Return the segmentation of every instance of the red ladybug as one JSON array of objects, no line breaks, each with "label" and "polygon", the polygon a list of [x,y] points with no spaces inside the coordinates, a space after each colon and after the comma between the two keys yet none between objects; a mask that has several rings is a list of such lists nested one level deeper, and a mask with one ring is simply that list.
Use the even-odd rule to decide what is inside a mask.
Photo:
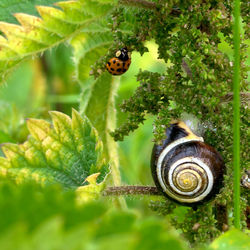
[{"label": "red ladybug", "polygon": [[120,75],[126,72],[128,69],[131,63],[131,54],[132,53],[128,52],[127,48],[123,48],[119,50],[116,53],[115,57],[111,58],[106,65],[107,70],[113,75]]}]

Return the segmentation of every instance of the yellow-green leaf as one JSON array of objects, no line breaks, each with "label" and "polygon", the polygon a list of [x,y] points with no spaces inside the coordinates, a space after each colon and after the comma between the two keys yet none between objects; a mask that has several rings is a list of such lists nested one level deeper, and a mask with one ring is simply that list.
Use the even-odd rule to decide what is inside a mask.
[{"label": "yellow-green leaf", "polygon": [[28,14],[20,13],[15,14],[15,16],[20,24],[21,25],[6,23],[8,22],[0,22],[0,31],[5,35],[0,37],[0,84],[4,79],[6,74],[21,61],[29,57],[42,52],[62,42],[64,42],[78,33],[92,22],[99,19],[107,14],[113,7],[112,3],[97,2],[90,0],[85,0],[83,1],[71,1],[59,2],[56,4],[59,8],[44,6],[35,6],[41,17],[33,16]]},{"label": "yellow-green leaf", "polygon": [[97,179],[99,175],[99,173],[98,173],[88,176],[85,181],[89,184],[85,186],[78,187],[76,191],[77,195],[77,199],[80,204],[89,200],[91,200],[99,198],[100,196],[101,191],[105,188],[105,183],[103,182],[99,184],[97,183]]},{"label": "yellow-green leaf", "polygon": [[92,179],[87,176],[96,176],[96,185],[103,182],[109,170],[109,166],[104,157],[103,147],[97,132],[86,117],[82,118],[77,111],[73,110],[72,115],[72,119],[68,116],[62,113],[54,111],[50,112],[52,119],[52,124],[44,120],[28,119],[28,128],[31,134],[28,140],[21,145],[8,143],[1,146],[5,157],[0,157],[0,177],[13,179],[17,183],[33,181],[42,185],[55,183],[59,183],[68,188],[74,188],[78,186],[83,186],[87,184],[86,180],[93,184]]}]

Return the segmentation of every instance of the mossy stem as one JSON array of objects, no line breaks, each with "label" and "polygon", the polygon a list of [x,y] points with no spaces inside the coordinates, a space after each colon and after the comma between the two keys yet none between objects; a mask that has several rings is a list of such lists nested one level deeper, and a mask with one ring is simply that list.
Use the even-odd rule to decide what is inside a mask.
[{"label": "mossy stem", "polygon": [[102,193],[103,196],[109,196],[128,195],[162,195],[155,186],[116,186],[112,187],[107,187]]},{"label": "mossy stem", "polygon": [[234,92],[233,101],[233,109],[234,113],[233,120],[233,155],[234,177],[234,226],[238,229],[240,229],[240,0],[234,0],[234,23],[233,27],[234,49],[234,65],[233,88],[233,94]]}]

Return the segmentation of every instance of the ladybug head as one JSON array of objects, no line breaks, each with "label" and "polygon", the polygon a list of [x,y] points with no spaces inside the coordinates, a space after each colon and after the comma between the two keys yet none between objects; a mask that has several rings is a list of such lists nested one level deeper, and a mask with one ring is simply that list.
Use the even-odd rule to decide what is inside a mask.
[{"label": "ladybug head", "polygon": [[132,53],[128,52],[127,48],[123,48],[119,50],[116,52],[116,57],[121,60],[123,61],[127,61],[130,57],[130,54]]}]

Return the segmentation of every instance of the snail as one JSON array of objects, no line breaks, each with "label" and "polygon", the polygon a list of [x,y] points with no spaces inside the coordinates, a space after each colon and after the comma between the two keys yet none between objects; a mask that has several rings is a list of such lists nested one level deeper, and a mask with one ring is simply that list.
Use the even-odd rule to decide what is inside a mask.
[{"label": "snail", "polygon": [[187,125],[183,121],[179,121],[172,124],[166,131],[166,139],[164,140],[162,145],[155,144],[152,152],[151,165],[152,176],[157,187],[164,195],[180,204],[191,206],[196,206],[205,202],[211,199],[218,193],[221,186],[222,186],[223,176],[225,169],[224,161],[218,152],[212,147],[204,143],[203,138],[195,135]]}]

